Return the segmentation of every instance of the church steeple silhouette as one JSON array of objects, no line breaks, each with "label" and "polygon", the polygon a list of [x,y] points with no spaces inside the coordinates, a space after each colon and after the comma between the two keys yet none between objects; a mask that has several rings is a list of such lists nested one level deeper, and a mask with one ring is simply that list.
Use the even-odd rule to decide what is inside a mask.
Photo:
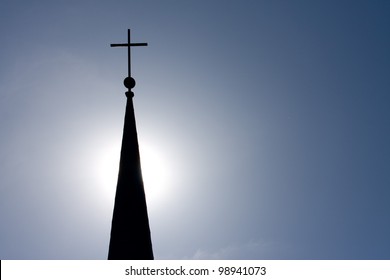
[{"label": "church steeple silhouette", "polygon": [[108,256],[108,260],[150,260],[154,258],[153,253],[146,201],[142,176],[138,141],[133,103],[132,99],[134,94],[131,90],[135,85],[135,81],[131,76],[131,61],[130,50],[132,46],[147,46],[147,43],[131,43],[130,38],[130,29],[128,29],[128,42],[123,44],[111,44],[111,47],[128,47],[128,77],[125,78],[124,85],[128,90],[126,93],[127,100],[122,143],[115,201],[112,222],[110,242]]}]

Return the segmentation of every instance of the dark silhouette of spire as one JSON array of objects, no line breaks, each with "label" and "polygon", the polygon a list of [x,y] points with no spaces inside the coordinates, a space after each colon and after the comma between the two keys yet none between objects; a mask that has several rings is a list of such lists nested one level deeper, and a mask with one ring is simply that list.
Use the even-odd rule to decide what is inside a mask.
[{"label": "dark silhouette of spire", "polygon": [[146,201],[141,170],[139,149],[133,103],[132,99],[134,95],[131,90],[135,85],[135,81],[131,76],[130,48],[133,46],[147,46],[147,43],[130,43],[130,28],[128,31],[128,42],[124,44],[111,44],[111,47],[128,47],[128,76],[124,81],[124,86],[129,89],[126,93],[127,100],[120,161],[118,179],[112,223],[111,234],[108,257],[109,260],[142,260],[153,259],[152,245],[148,218]]}]

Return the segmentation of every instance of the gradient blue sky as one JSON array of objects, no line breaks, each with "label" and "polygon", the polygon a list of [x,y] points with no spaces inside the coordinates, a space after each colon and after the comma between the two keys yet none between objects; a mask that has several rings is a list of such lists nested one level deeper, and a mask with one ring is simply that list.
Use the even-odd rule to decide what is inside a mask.
[{"label": "gradient blue sky", "polygon": [[137,82],[134,98],[141,152],[160,164],[153,170],[159,177],[145,182],[155,259],[390,259],[390,1],[367,0],[227,1],[149,1],[19,1],[1,0],[0,8],[0,259],[105,259],[107,254],[125,105],[123,79],[127,74],[125,49],[110,48],[108,44],[125,42],[127,28],[131,28],[133,41],[148,42],[150,46],[133,49],[133,75]]}]

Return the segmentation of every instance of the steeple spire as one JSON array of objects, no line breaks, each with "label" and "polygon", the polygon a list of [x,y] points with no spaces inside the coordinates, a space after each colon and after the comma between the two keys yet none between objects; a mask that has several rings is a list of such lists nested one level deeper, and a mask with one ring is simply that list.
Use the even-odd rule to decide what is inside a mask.
[{"label": "steeple spire", "polygon": [[139,149],[133,103],[132,99],[134,95],[131,90],[135,85],[135,81],[131,76],[131,55],[130,50],[132,46],[147,46],[147,43],[131,43],[130,38],[130,29],[128,29],[128,42],[124,44],[111,44],[111,47],[128,47],[128,77],[124,79],[124,84],[128,91],[126,92],[127,100],[122,143],[118,178],[112,224],[108,258],[114,260],[142,260],[153,259],[152,245],[148,218],[146,201],[141,169]]}]

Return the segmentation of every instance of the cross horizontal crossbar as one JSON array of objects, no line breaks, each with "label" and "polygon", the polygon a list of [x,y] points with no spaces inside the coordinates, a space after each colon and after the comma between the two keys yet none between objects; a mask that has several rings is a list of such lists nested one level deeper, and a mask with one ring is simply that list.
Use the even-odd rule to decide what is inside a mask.
[{"label": "cross horizontal crossbar", "polygon": [[127,44],[129,43],[125,43],[121,44],[112,44],[109,46],[114,47],[121,47],[136,46],[148,46],[148,44],[146,43],[133,43]]}]

